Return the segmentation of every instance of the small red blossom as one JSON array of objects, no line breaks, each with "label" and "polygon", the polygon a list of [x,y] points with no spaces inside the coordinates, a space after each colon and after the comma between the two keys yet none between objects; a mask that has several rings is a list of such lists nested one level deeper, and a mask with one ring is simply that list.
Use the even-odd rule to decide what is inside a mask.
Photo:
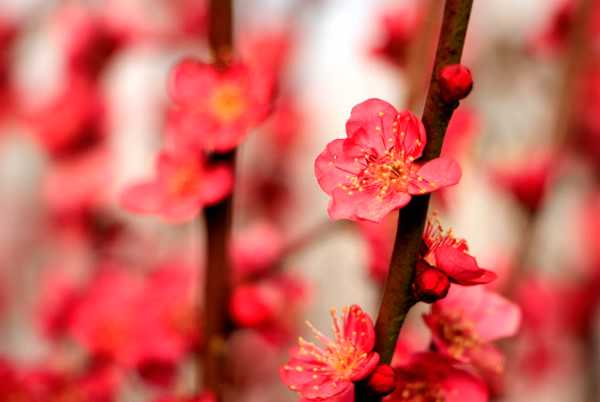
[{"label": "small red blossom", "polygon": [[111,28],[106,19],[99,13],[85,6],[71,4],[60,9],[56,17],[54,30],[59,43],[64,50],[67,67],[70,73],[79,74],[94,79],[102,73],[112,58],[125,43],[125,36]]},{"label": "small red blossom", "polygon": [[431,312],[423,317],[431,330],[433,342],[441,352],[460,361],[469,362],[489,372],[498,373],[503,370],[503,357],[498,349],[492,345],[492,341],[514,335],[518,330],[521,319],[521,313],[518,306],[499,295],[480,286],[475,287],[452,287],[447,297],[433,304]]},{"label": "small red blossom", "polygon": [[380,19],[381,33],[379,41],[372,51],[375,56],[379,57],[395,66],[402,68],[406,65],[412,43],[417,36],[419,26],[422,20],[414,8],[405,7],[394,10],[390,10],[385,12]]},{"label": "small red blossom", "polygon": [[455,238],[451,230],[444,231],[439,222],[428,221],[426,225],[423,237],[425,248],[422,258],[423,268],[429,267],[433,267],[447,275],[451,282],[465,286],[469,286],[489,283],[496,279],[497,275],[493,272],[479,267],[475,258],[468,254],[468,245],[464,239]]},{"label": "small red blossom", "polygon": [[230,168],[223,165],[208,166],[201,154],[191,152],[182,148],[163,150],[157,157],[155,169],[155,177],[149,181],[134,185],[126,189],[122,195],[121,200],[123,206],[133,212],[158,215],[170,222],[182,222],[192,219],[206,205],[214,204],[228,195],[233,187],[233,175]]},{"label": "small red blossom", "polygon": [[441,96],[447,102],[454,102],[462,100],[469,95],[473,87],[473,80],[471,72],[468,68],[460,64],[444,66],[440,71],[438,76]]},{"label": "small red blossom", "polygon": [[524,207],[529,211],[535,211],[541,206],[549,186],[557,171],[560,169],[562,160],[556,154],[549,152],[538,152],[527,156],[525,159],[518,161],[513,164],[497,168],[492,171],[492,177],[495,183],[510,194]]},{"label": "small red blossom", "polygon": [[354,401],[354,383],[366,378],[376,367],[379,360],[379,355],[373,351],[375,336],[372,320],[359,306],[354,305],[343,310],[343,316],[341,321],[335,311],[332,311],[334,334],[336,338],[332,340],[311,326],[311,328],[324,347],[320,347],[301,338],[299,342],[299,348],[293,352],[291,360],[281,368],[280,373],[283,382],[292,390],[301,394],[305,401]]},{"label": "small red blossom", "polygon": [[77,343],[84,347],[91,356],[110,359],[128,367],[135,365],[140,360],[139,334],[137,330],[137,321],[133,318],[138,316],[142,298],[142,282],[117,268],[102,273],[92,281],[82,294],[83,296],[73,311],[69,323],[69,333]]},{"label": "small red blossom", "polygon": [[332,197],[328,210],[331,219],[365,220],[378,222],[390,212],[406,205],[413,195],[422,195],[457,183],[461,175],[460,167],[453,159],[441,157],[423,164],[417,162],[423,151],[426,141],[426,132],[421,122],[409,111],[399,112],[387,102],[377,99],[369,99],[353,108],[351,115],[346,124],[347,138],[331,141],[315,161],[315,174],[322,189]]},{"label": "small red blossom", "polygon": [[417,273],[413,285],[416,299],[428,303],[432,303],[447,296],[450,286],[450,282],[448,278],[444,273],[433,268],[431,268],[420,262],[417,265]]},{"label": "small red blossom", "polygon": [[199,280],[198,271],[195,267],[177,260],[173,260],[161,264],[146,278],[141,296],[143,308],[137,315],[136,323],[138,332],[146,335],[138,339],[138,346],[141,350],[139,369],[146,379],[155,383],[167,385],[175,376],[177,365],[185,356],[189,352],[197,346],[200,335],[198,326],[194,325],[198,307],[197,289]]},{"label": "small red blossom", "polygon": [[95,85],[89,80],[73,75],[66,84],[57,94],[35,106],[26,106],[25,117],[31,126],[35,135],[41,144],[51,156],[58,159],[81,153],[81,151],[88,150],[101,142],[105,135],[104,118],[105,105]]},{"label": "small red blossom", "polygon": [[176,143],[202,150],[224,152],[231,150],[241,143],[249,130],[263,120],[268,112],[269,88],[262,80],[255,78],[249,68],[241,64],[236,64],[221,70],[212,65],[191,59],[185,59],[175,66],[171,74],[169,85],[169,92],[174,105],[170,112],[171,133],[172,139]]},{"label": "small red blossom", "polygon": [[284,295],[280,289],[272,284],[265,282],[265,283],[241,285],[234,290],[230,301],[230,313],[235,323],[242,327],[256,327],[271,321],[280,313],[283,306],[283,299]]},{"label": "small red blossom", "polygon": [[384,364],[378,366],[368,379],[367,384],[368,389],[379,395],[385,396],[391,393],[395,390],[396,386],[396,380],[394,370],[391,366]]},{"label": "small red blossom", "polygon": [[467,371],[462,369],[455,361],[437,353],[425,352],[413,355],[409,361],[396,369],[397,384],[396,391],[385,400],[391,402],[422,402],[426,401],[463,402],[486,402],[488,398],[488,390],[486,384],[479,378]]},{"label": "small red blossom", "polygon": [[283,240],[283,236],[275,226],[265,221],[259,221],[245,228],[240,233],[235,235],[231,247],[231,259],[235,270],[235,274],[241,279],[262,274],[270,269],[279,262],[284,247]]}]

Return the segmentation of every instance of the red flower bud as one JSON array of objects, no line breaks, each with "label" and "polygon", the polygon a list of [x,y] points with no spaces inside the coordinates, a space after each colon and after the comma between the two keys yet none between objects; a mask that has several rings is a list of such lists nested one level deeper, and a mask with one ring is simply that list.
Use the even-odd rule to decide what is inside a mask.
[{"label": "red flower bud", "polygon": [[414,282],[414,289],[417,300],[428,303],[432,303],[443,298],[447,295],[450,285],[448,277],[442,272],[436,269],[429,267],[423,267],[418,269],[417,275]]},{"label": "red flower bud", "polygon": [[395,390],[396,386],[396,382],[395,375],[394,371],[391,366],[383,364],[377,367],[368,379],[367,384],[368,388],[372,391],[378,395],[384,396],[390,394]]},{"label": "red flower bud", "polygon": [[473,81],[471,71],[463,65],[459,64],[444,66],[440,71],[438,76],[441,93],[442,98],[447,102],[452,102],[459,101],[467,96],[471,91],[473,87]]}]

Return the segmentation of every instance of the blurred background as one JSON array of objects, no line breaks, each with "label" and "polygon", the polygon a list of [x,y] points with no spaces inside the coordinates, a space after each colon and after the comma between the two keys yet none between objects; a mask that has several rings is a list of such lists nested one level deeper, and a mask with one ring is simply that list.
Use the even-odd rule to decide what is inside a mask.
[{"label": "blurred background", "polygon": [[[204,251],[202,226],[196,223],[171,225],[156,217],[131,214],[118,203],[124,188],[153,174],[154,159],[169,128],[168,76],[174,64],[186,55],[210,61],[206,40],[206,0],[4,0],[0,1],[0,319],[0,399],[14,401],[155,401],[168,395],[186,395],[193,387],[193,357],[202,334],[193,323],[200,302]],[[443,151],[459,160],[464,174],[460,184],[435,196],[433,206],[443,224],[468,243],[479,264],[500,274],[493,287],[521,305],[524,319],[518,336],[502,345],[507,357],[506,375],[494,401],[600,401],[594,383],[600,382],[598,305],[600,277],[600,170],[600,72],[598,65],[600,2],[585,0],[475,0],[462,62],[473,71],[474,90],[455,113]],[[231,369],[235,401],[284,401],[296,398],[279,383],[277,371],[297,334],[307,332],[304,319],[325,330],[331,307],[357,304],[376,315],[383,275],[377,262],[389,254],[394,230],[328,221],[327,198],[314,180],[314,159],[331,139],[344,137],[344,125],[353,106],[368,98],[379,98],[420,115],[427,87],[443,2],[434,0],[247,0],[235,2],[236,52],[245,63],[264,69],[278,85],[270,117],[251,131],[239,151],[235,203],[234,262],[239,275],[275,270],[230,308],[238,329],[230,341],[236,357]],[[416,307],[403,334],[413,349],[429,342],[420,317],[427,305]],[[576,12],[587,2],[590,12]]]}]

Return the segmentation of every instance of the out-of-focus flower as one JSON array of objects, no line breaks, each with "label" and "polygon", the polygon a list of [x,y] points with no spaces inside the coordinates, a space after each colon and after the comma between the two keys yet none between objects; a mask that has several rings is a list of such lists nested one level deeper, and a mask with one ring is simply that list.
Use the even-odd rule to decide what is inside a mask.
[{"label": "out-of-focus flower", "polygon": [[56,16],[54,30],[60,45],[64,52],[68,71],[72,74],[85,76],[94,79],[102,73],[113,56],[126,42],[126,37],[112,29],[100,13],[88,7],[71,4],[61,8]]},{"label": "out-of-focus flower", "polygon": [[584,156],[587,162],[597,169],[600,164],[600,121],[597,116],[600,110],[600,65],[591,62],[589,67],[580,76],[572,78],[579,81],[577,86],[578,92],[574,98],[574,108],[577,118],[573,120],[569,139],[577,148],[578,154]]},{"label": "out-of-focus flower", "polygon": [[365,221],[358,222],[358,227],[367,244],[367,266],[370,277],[382,286],[387,276],[392,252],[394,237],[397,225],[397,215],[391,214],[377,223]]},{"label": "out-of-focus flower", "polygon": [[249,68],[241,64],[235,64],[224,69],[218,69],[214,66],[191,59],[185,59],[175,66],[170,76],[169,92],[174,104],[169,116],[170,128],[169,133],[175,143],[201,150],[224,152],[231,150],[242,142],[249,130],[264,119],[269,108],[269,88],[265,86],[263,80],[257,79]]},{"label": "out-of-focus flower", "polygon": [[455,283],[466,286],[485,284],[490,282],[496,279],[496,273],[479,267],[475,258],[468,254],[468,246],[466,240],[454,237],[451,230],[444,231],[439,222],[430,220],[426,224],[423,236],[423,240],[425,248],[422,254],[422,263],[427,267],[433,267],[447,275],[450,280]]},{"label": "out-of-focus flower", "polygon": [[401,68],[405,67],[409,54],[410,48],[416,36],[421,20],[415,8],[406,7],[386,11],[382,16],[380,20],[380,24],[382,32],[379,41],[372,51],[374,55],[396,66]]},{"label": "out-of-focus flower", "polygon": [[159,398],[154,401],[156,402],[218,402],[213,393],[209,392],[204,392],[199,395],[191,397],[169,396]]},{"label": "out-of-focus flower", "polygon": [[250,32],[245,35],[241,35],[240,46],[240,51],[241,57],[251,70],[257,79],[263,81],[262,85],[269,89],[276,90],[289,57],[293,45],[291,32],[287,29],[281,28],[264,28],[256,32]]},{"label": "out-of-focus flower", "polygon": [[107,364],[93,364],[81,373],[72,373],[59,371],[55,369],[44,367],[29,370],[23,373],[23,383],[31,399],[25,399],[25,401],[61,401],[86,402],[90,401],[99,402],[112,402],[116,400],[117,391],[123,377],[122,373],[117,367]]},{"label": "out-of-focus flower", "polygon": [[550,152],[539,152],[531,155],[527,155],[523,160],[493,169],[492,176],[495,183],[508,192],[524,207],[529,211],[536,211],[540,206],[542,202],[553,177],[560,168],[561,161],[558,156]]},{"label": "out-of-focus flower", "polygon": [[441,153],[442,155],[452,157],[461,160],[463,155],[467,152],[472,145],[474,138],[478,131],[480,124],[478,116],[475,110],[465,105],[460,105],[454,112],[450,121],[445,135]]},{"label": "out-of-focus flower", "polygon": [[198,270],[182,261],[175,260],[160,264],[146,279],[141,296],[143,309],[137,314],[136,323],[138,332],[145,335],[140,337],[138,341],[141,351],[138,370],[144,379],[156,385],[170,386],[175,377],[177,366],[191,350],[197,347],[201,335],[197,326],[198,306],[197,290],[198,278]]},{"label": "out-of-focus flower", "polygon": [[56,158],[68,157],[94,147],[105,137],[105,130],[103,118],[104,112],[104,105],[95,85],[86,79],[76,76],[72,76],[59,93],[48,101],[27,110],[24,115],[31,125],[36,137],[49,154]]},{"label": "out-of-focus flower", "polygon": [[47,205],[51,212],[63,222],[85,218],[88,211],[105,205],[108,201],[109,192],[112,175],[110,160],[111,156],[107,149],[99,148],[81,154],[75,155],[67,159],[56,161],[50,168],[44,183],[44,194]]},{"label": "out-of-focus flower", "polygon": [[292,96],[281,96],[274,105],[273,110],[264,126],[264,130],[268,136],[270,142],[278,152],[274,152],[274,157],[285,158],[289,157],[289,152],[299,141],[299,137],[302,121],[302,114]]},{"label": "out-of-focus flower", "polygon": [[471,72],[467,67],[461,64],[454,64],[443,67],[439,72],[439,77],[438,75],[441,97],[447,102],[454,102],[459,101],[469,95],[473,87],[473,80]]},{"label": "out-of-focus flower", "polygon": [[332,313],[334,333],[333,341],[311,326],[315,335],[324,346],[320,347],[301,338],[299,342],[299,348],[293,352],[291,360],[279,370],[283,381],[290,389],[299,393],[305,400],[314,401],[335,401],[339,400],[354,401],[354,383],[366,378],[376,367],[380,356],[373,350],[375,339],[374,328],[371,319],[359,306],[354,305],[349,308],[345,309],[341,321],[334,310]]},{"label": "out-of-focus flower", "polygon": [[346,124],[347,138],[331,141],[315,161],[315,174],[322,189],[332,197],[328,210],[330,218],[337,219],[365,220],[378,222],[390,212],[406,205],[413,195],[422,195],[457,183],[461,175],[460,167],[453,159],[441,157],[422,164],[417,161],[423,151],[427,139],[424,126],[413,114],[407,111],[398,113],[392,105],[379,99],[369,99],[353,108],[350,118]]},{"label": "out-of-focus flower", "polygon": [[256,327],[271,321],[279,314],[284,306],[283,294],[280,289],[268,283],[264,283],[241,285],[234,289],[230,302],[230,313],[235,323],[242,327]]},{"label": "out-of-focus flower", "polygon": [[18,33],[18,29],[14,22],[8,20],[0,16],[0,118],[6,113],[10,112],[12,110],[13,102],[13,91],[11,87],[11,59],[13,46]]},{"label": "out-of-focus flower", "polygon": [[281,345],[289,340],[297,331],[297,322],[307,302],[309,294],[307,284],[301,279],[290,275],[278,274],[259,281],[253,281],[241,284],[234,289],[230,302],[229,310],[233,321],[242,328],[251,328],[259,332],[266,340],[275,345]]},{"label": "out-of-focus flower", "polygon": [[471,287],[462,287],[456,286],[451,288],[447,297],[433,304],[430,313],[424,316],[425,321],[432,331],[433,342],[439,351],[460,361],[471,363],[484,370],[493,373],[500,373],[503,369],[503,357],[498,349],[492,345],[492,341],[514,335],[519,328],[521,317],[520,309],[517,305],[490,291],[481,286]]},{"label": "out-of-focus flower", "polygon": [[283,235],[272,225],[266,221],[254,223],[235,235],[231,247],[231,259],[237,275],[241,279],[251,276],[256,276],[272,268],[278,263],[284,247],[283,240]]},{"label": "out-of-focus flower", "polygon": [[69,330],[70,335],[82,346],[87,350],[90,355],[115,361],[125,366],[132,367],[140,360],[140,333],[136,331],[136,319],[139,315],[142,297],[142,282],[118,268],[105,271],[92,281],[85,291],[81,300],[73,312]]},{"label": "out-of-focus flower", "polygon": [[488,390],[486,384],[479,378],[459,366],[456,361],[442,355],[430,352],[413,354],[409,362],[396,368],[397,387],[395,392],[385,400],[391,402],[412,402],[433,401],[456,402],[486,402],[488,398]]},{"label": "out-of-focus flower", "polygon": [[206,205],[213,204],[221,200],[230,193],[233,185],[233,175],[230,168],[224,165],[208,166],[202,154],[179,148],[162,150],[157,158],[155,168],[155,177],[149,181],[129,187],[123,193],[121,199],[122,205],[128,210],[139,213],[158,215],[171,222],[182,222],[192,219]]},{"label": "out-of-focus flower", "polygon": [[80,286],[76,283],[75,279],[68,276],[56,267],[51,267],[45,272],[40,293],[40,299],[37,313],[40,327],[42,332],[51,339],[57,339],[65,334],[71,324],[74,311],[82,296]]},{"label": "out-of-focus flower", "polygon": [[[573,26],[578,4],[578,0],[563,0],[556,3],[556,6],[547,23],[540,32],[536,33],[530,40],[529,47],[534,53],[545,55],[552,55],[564,51],[571,31]],[[588,25],[588,29],[585,40],[597,45],[600,34],[600,8],[597,4],[591,7],[591,20]]]}]

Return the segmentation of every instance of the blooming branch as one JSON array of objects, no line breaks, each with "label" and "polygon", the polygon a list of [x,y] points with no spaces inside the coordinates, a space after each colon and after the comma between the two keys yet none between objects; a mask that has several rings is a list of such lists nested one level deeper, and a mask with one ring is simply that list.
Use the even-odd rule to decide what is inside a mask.
[{"label": "blooming branch", "polygon": [[[415,197],[400,211],[398,228],[388,276],[375,328],[376,334],[376,342],[375,351],[380,354],[382,363],[390,363],[393,354],[400,329],[409,310],[415,303],[412,288],[418,257],[418,252],[422,242],[422,235],[425,223],[429,201],[429,195]],[[442,27],[437,48],[432,76],[422,119],[429,139],[419,161],[426,162],[437,158],[440,154],[446,129],[453,112],[458,105],[458,100],[449,101],[443,96],[438,77],[442,67],[459,63],[461,58],[468,22],[473,0],[447,0],[445,6]]]},{"label": "blooming branch", "polygon": [[[204,309],[201,313],[201,324],[205,337],[205,348],[202,359],[199,363],[198,373],[202,373],[202,379],[203,388],[213,391],[220,400],[225,372],[225,340],[229,325],[228,308],[231,291],[230,275],[231,269],[229,258],[228,246],[231,235],[231,229],[233,198],[232,194],[218,204],[205,208],[204,213],[207,237],[207,254],[204,296]],[[226,67],[229,63],[233,45],[233,13],[231,0],[211,0],[209,4],[209,43],[215,59],[214,62],[217,67]],[[227,153],[212,157],[222,161],[235,171],[235,149]]]}]

